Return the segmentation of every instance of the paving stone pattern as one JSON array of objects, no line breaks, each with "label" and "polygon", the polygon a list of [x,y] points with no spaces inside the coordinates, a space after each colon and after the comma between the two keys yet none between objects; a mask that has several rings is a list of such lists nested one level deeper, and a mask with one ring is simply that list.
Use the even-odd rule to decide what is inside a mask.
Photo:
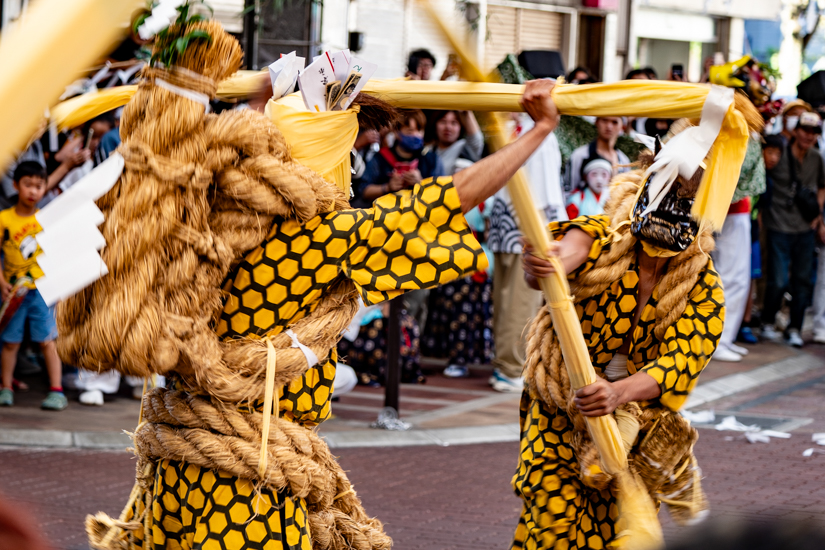
[{"label": "paving stone pattern", "polygon": [[[437,549],[506,549],[517,521],[520,505],[509,485],[517,454],[516,442],[448,447],[364,448],[335,450],[342,465],[348,472],[368,512],[382,519],[398,550]],[[737,519],[825,521],[825,487],[820,474],[825,467],[825,455],[802,458],[802,451],[812,445],[808,434],[795,434],[790,440],[777,440],[769,444],[750,444],[732,433],[704,430],[696,449],[705,477],[704,484],[713,508],[713,518]],[[0,494],[28,508],[58,550],[86,550],[83,522],[84,515],[101,510],[117,515],[126,500],[134,478],[134,461],[130,454],[111,452],[24,450],[0,449]],[[687,530],[676,526],[662,513],[667,538],[685,536]]]}]

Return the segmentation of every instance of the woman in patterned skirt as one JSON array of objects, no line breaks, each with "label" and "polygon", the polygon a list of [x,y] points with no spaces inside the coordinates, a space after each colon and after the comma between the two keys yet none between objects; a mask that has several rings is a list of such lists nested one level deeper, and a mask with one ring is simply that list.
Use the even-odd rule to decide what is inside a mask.
[{"label": "woman in patterned skirt", "polygon": [[[430,291],[428,315],[422,338],[422,354],[431,357],[448,359],[449,363],[443,374],[448,377],[465,377],[469,375],[468,364],[488,364],[493,360],[494,350],[492,334],[492,280],[487,270],[477,272],[467,277],[447,283]],[[435,141],[436,149],[447,174],[453,174],[469,166],[480,158],[483,146],[483,137],[472,112],[438,111],[431,118],[428,132]],[[484,249],[486,227],[483,203],[467,214],[466,219]],[[485,249],[488,260],[492,258],[491,254]]]}]

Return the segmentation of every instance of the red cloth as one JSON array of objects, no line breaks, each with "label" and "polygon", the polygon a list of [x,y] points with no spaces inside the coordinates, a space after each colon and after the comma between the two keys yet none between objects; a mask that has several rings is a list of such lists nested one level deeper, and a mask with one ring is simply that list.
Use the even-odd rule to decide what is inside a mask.
[{"label": "red cloth", "polygon": [[750,200],[749,196],[731,204],[728,211],[728,214],[743,214],[750,213]]}]

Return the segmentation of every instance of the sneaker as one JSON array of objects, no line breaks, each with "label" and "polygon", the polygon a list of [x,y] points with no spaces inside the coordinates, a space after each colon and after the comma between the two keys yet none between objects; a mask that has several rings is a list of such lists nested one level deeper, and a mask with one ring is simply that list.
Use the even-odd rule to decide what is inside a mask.
[{"label": "sneaker", "polygon": [[52,391],[48,393],[46,399],[41,404],[41,409],[59,411],[64,410],[68,405],[67,399],[62,392]]},{"label": "sneaker", "polygon": [[814,332],[813,337],[813,342],[819,344],[825,344],[825,333],[820,333]]},{"label": "sneaker", "polygon": [[737,339],[739,341],[750,344],[756,344],[760,341],[758,339],[750,327],[742,327],[739,332]]},{"label": "sneaker", "polygon": [[79,402],[84,405],[93,406],[102,406],[104,403],[104,397],[102,391],[98,390],[90,390],[82,392],[79,396]]},{"label": "sneaker", "polygon": [[469,370],[467,366],[454,365],[450,365],[442,371],[445,377],[452,378],[464,378],[469,376]]},{"label": "sneaker", "polygon": [[761,337],[766,340],[773,341],[779,341],[781,338],[781,334],[775,329],[773,325],[763,325],[761,329]]},{"label": "sneaker", "polygon": [[729,348],[725,346],[719,346],[716,350],[712,357],[713,360],[721,361],[726,362],[739,362],[742,360],[742,356]]},{"label": "sneaker", "polygon": [[12,390],[7,388],[3,388],[5,389],[0,389],[0,406],[13,406],[14,402],[14,394]]},{"label": "sneaker", "polygon": [[495,369],[493,374],[490,379],[493,390],[500,392],[519,392],[523,391],[523,380],[521,377],[513,378],[503,375],[498,369]]},{"label": "sneaker", "polygon": [[796,329],[789,329],[786,340],[788,344],[794,347],[799,348],[803,347],[804,343],[802,339],[798,330]]},{"label": "sneaker", "polygon": [[732,343],[727,346],[729,349],[742,356],[746,356],[748,352],[750,351],[746,348]]}]

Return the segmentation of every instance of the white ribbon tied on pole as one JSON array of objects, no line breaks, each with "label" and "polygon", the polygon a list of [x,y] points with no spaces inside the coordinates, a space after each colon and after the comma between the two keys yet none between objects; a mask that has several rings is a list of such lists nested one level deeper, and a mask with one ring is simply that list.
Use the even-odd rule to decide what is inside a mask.
[{"label": "white ribbon tied on pole", "polygon": [[679,174],[686,179],[692,178],[709,152],[721,129],[724,118],[734,100],[734,89],[712,85],[704,104],[699,126],[687,128],[670,139],[655,158],[655,162],[647,170],[646,177],[653,174],[648,192],[649,202],[642,215],[655,210],[668,192]]}]

